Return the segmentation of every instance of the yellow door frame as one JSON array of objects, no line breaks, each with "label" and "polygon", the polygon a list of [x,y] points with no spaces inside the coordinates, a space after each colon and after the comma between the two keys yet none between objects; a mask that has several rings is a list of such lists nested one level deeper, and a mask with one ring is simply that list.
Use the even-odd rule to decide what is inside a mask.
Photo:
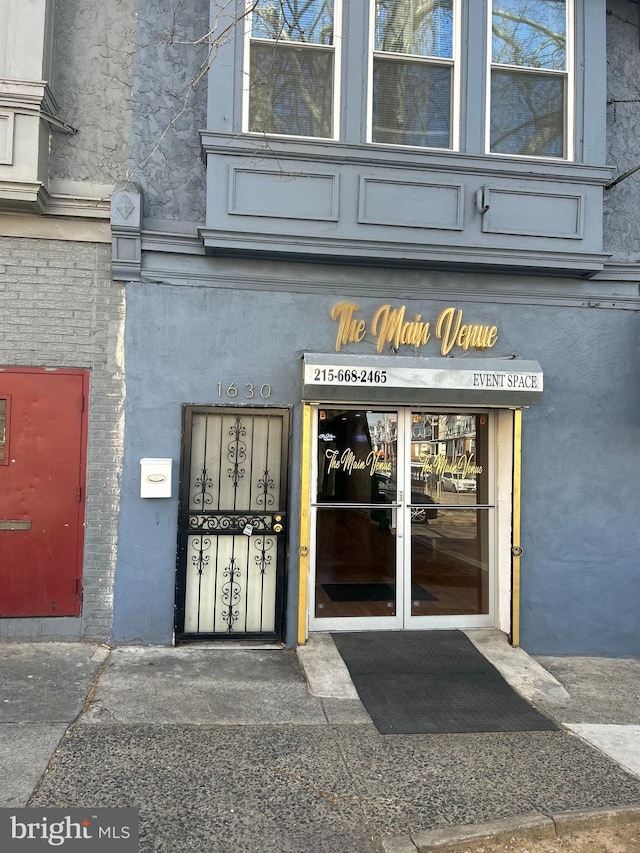
[{"label": "yellow door frame", "polygon": [[512,495],[512,546],[511,550],[512,564],[512,590],[511,613],[511,643],[514,647],[518,647],[520,642],[520,565],[522,551],[521,544],[521,456],[522,434],[522,409],[514,410],[513,431],[513,472]]},{"label": "yellow door frame", "polygon": [[[307,634],[309,561],[310,549],[310,494],[312,422],[313,408],[311,404],[304,402],[302,414],[302,431],[300,477],[300,524],[299,547],[298,604],[297,642],[301,645],[306,644]],[[521,543],[521,458],[522,436],[522,410],[518,409],[513,412],[513,465],[512,488],[512,540],[511,545],[512,573],[511,620],[511,644],[518,648],[520,641],[520,561],[522,552]]]},{"label": "yellow door frame", "polygon": [[299,645],[304,645],[307,637],[308,584],[309,570],[310,536],[310,487],[311,465],[312,415],[312,405],[304,402],[302,416],[302,432],[300,478],[300,521],[299,554],[298,605],[298,622],[297,641]]}]

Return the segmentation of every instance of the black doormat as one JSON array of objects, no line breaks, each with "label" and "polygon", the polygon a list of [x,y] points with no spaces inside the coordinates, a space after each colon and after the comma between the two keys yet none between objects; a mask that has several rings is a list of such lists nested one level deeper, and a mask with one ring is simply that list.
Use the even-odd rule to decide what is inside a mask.
[{"label": "black doormat", "polygon": [[332,636],[350,674],[360,698],[380,733],[389,734],[461,733],[535,731],[555,731],[557,726],[517,695],[497,671],[461,631],[425,631],[337,633]]},{"label": "black doormat", "polygon": [[[335,583],[331,584],[323,584],[322,587],[333,602],[393,601],[395,597],[395,585],[388,583]],[[411,584],[411,600],[434,601],[439,600],[422,586],[418,584]]]}]

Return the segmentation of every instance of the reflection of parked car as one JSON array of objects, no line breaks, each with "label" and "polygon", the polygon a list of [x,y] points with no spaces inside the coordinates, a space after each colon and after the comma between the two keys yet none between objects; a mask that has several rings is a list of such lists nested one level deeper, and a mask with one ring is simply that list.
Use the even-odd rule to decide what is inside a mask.
[{"label": "reflection of parked car", "polygon": [[[411,519],[412,523],[425,523],[438,517],[438,511],[433,498],[423,492],[420,485],[412,482],[411,501],[412,506],[410,507]],[[374,476],[375,489],[377,493],[377,500],[387,503],[394,503],[397,499],[397,485],[395,481],[377,472]]]},{"label": "reflection of parked car", "polygon": [[422,504],[418,506],[414,505],[410,507],[411,519],[412,523],[425,523],[438,517],[438,509],[434,506],[435,502],[429,495],[420,493],[412,492],[411,497],[412,504]]},{"label": "reflection of parked car", "polygon": [[469,478],[465,478],[461,472],[450,472],[442,474],[442,488],[444,491],[459,492],[467,492],[476,491],[476,480]]}]

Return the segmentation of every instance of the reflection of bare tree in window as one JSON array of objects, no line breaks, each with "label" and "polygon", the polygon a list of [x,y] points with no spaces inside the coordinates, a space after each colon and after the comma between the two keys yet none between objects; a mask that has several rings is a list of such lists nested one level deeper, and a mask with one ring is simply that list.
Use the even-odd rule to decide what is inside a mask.
[{"label": "reflection of bare tree in window", "polygon": [[[451,136],[452,47],[453,33],[453,0],[377,0],[374,72],[374,141],[426,146],[449,147]],[[249,107],[249,130],[322,137],[332,136],[334,68],[333,37],[333,0],[277,0],[273,2],[258,0],[252,17]]]},{"label": "reflection of bare tree in window", "polygon": [[[454,0],[376,0],[373,53],[372,138],[374,142],[442,148],[451,148],[454,59]],[[567,78],[566,0],[495,0],[492,6],[491,150],[500,153],[541,156],[564,156]],[[333,136],[335,66],[334,43],[334,0],[256,0],[251,25],[249,104],[249,131],[327,138]]]},{"label": "reflection of bare tree in window", "polygon": [[492,151],[525,155],[563,156],[564,100],[564,80],[528,74],[521,75],[494,70],[492,77],[492,108],[491,147]]},{"label": "reflection of bare tree in window", "polygon": [[377,59],[374,68],[374,141],[398,144],[437,147],[450,147],[451,69],[403,61]]},{"label": "reflection of bare tree in window", "polygon": [[250,130],[271,133],[288,133],[305,136],[329,137],[331,133],[331,111],[333,84],[333,56],[329,54],[312,51],[307,52],[298,48],[255,44],[252,48],[250,103]]},{"label": "reflection of bare tree in window", "polygon": [[373,140],[379,142],[439,147],[449,147],[450,143],[453,36],[453,15],[452,0],[377,0],[376,7],[373,94]]},{"label": "reflection of bare tree in window", "polygon": [[332,135],[333,86],[334,68],[333,35],[333,0],[278,0],[274,2],[262,2],[258,0],[253,13],[250,69],[249,130],[317,137],[328,137]]},{"label": "reflection of bare tree in window", "polygon": [[525,155],[564,156],[564,127],[566,103],[566,0],[495,0],[492,11],[492,59],[493,63],[491,93],[491,150],[495,152]]}]

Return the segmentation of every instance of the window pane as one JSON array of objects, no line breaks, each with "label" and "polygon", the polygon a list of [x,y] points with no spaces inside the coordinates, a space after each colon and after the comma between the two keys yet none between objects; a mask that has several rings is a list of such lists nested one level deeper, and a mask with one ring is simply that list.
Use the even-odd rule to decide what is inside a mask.
[{"label": "window pane", "polygon": [[426,3],[415,0],[377,0],[376,5],[375,36],[375,50],[396,53],[401,53],[442,58],[451,58],[453,49],[453,0],[436,0]]},{"label": "window pane", "polygon": [[564,142],[563,138],[564,118],[565,78],[552,75],[499,71],[494,70],[492,74],[491,97],[491,151],[504,154],[563,157],[564,153]]},{"label": "window pane", "polygon": [[333,45],[333,21],[334,5],[333,0],[307,0],[303,3],[296,0],[258,0],[252,12],[252,37],[274,40],[302,42],[325,45]]},{"label": "window pane", "polygon": [[373,141],[386,143],[444,148],[450,147],[451,102],[451,85],[452,69],[420,62],[401,61],[376,57],[374,61],[373,90]]},{"label": "window pane", "polygon": [[331,137],[332,128],[333,52],[321,49],[254,43],[251,48],[249,107],[249,131],[288,134],[313,137]]},{"label": "window pane", "polygon": [[[328,409],[319,411],[318,430],[318,467],[317,502],[377,504],[397,502],[397,413]],[[386,517],[386,511],[381,510],[382,515]]]},{"label": "window pane", "polygon": [[431,496],[439,504],[464,504],[487,503],[489,486],[487,458],[487,416],[469,413],[455,413],[439,414],[415,412],[412,417],[411,462],[411,480],[412,500],[415,504],[424,503],[423,496]]},{"label": "window pane", "polygon": [[426,526],[412,526],[411,593],[411,616],[433,616],[489,613],[489,510],[458,508],[438,508],[437,518],[429,520]]},{"label": "window pane", "polygon": [[506,64],[563,71],[566,67],[566,0],[494,0],[492,15],[492,58],[494,63]]},{"label": "window pane", "polygon": [[396,611],[395,561],[396,557],[396,534],[393,511],[350,508],[331,509],[321,508],[317,512],[316,541],[316,561],[315,616],[322,618],[342,618],[368,616],[394,616]]}]

